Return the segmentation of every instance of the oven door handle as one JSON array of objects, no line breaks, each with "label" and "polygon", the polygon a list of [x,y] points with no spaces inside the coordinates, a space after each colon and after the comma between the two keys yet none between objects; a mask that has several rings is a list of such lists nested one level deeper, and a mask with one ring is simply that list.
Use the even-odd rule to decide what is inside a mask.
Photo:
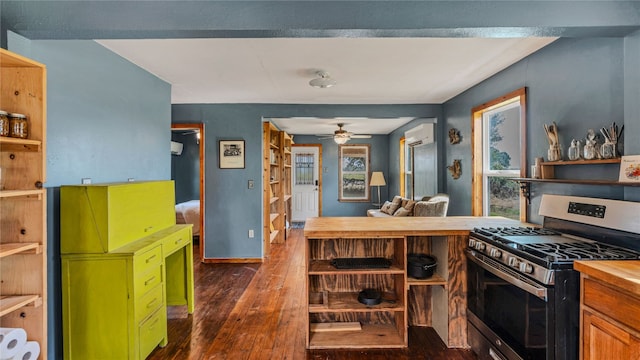
[{"label": "oven door handle", "polygon": [[543,287],[540,287],[530,281],[523,280],[516,277],[503,271],[493,267],[482,260],[478,258],[474,255],[469,253],[467,257],[479,266],[500,278],[517,287],[547,302],[547,289]]}]

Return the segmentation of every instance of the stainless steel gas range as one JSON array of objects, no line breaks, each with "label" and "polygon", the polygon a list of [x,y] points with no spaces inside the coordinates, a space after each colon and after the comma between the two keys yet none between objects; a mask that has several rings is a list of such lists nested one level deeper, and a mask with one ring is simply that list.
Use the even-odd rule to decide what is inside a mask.
[{"label": "stainless steel gas range", "polygon": [[572,360],[578,358],[579,314],[579,275],[573,268],[573,260],[615,260],[640,259],[640,203],[603,199],[556,195],[543,195],[539,213],[544,217],[543,227],[487,228],[476,228],[471,232],[466,253],[468,260],[468,332],[470,345],[480,359],[561,359]]}]

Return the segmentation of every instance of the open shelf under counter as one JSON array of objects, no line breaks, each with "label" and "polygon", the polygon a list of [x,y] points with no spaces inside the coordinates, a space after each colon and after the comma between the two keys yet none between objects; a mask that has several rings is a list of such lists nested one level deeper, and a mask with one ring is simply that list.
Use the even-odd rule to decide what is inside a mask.
[{"label": "open shelf under counter", "polygon": [[0,137],[0,151],[23,151],[36,152],[40,151],[42,143],[40,140],[25,139],[5,137]]},{"label": "open shelf under counter", "polygon": [[5,243],[0,245],[0,258],[16,254],[38,254],[42,253],[42,245],[38,243]]},{"label": "open shelf under counter", "polygon": [[338,269],[332,265],[330,260],[310,260],[308,275],[325,275],[348,274],[404,274],[404,269],[396,264],[392,264],[389,268],[372,268],[350,269]]},{"label": "open shelf under counter", "polygon": [[350,313],[363,312],[378,312],[382,311],[395,312],[405,311],[404,304],[397,300],[393,293],[384,293],[382,296],[382,303],[375,305],[367,305],[363,304],[358,301],[358,292],[325,292],[321,293],[313,293],[317,296],[312,296],[310,301],[314,303],[309,304],[309,313],[325,313],[329,312],[333,313],[346,312]]},{"label": "open shelf under counter", "polygon": [[26,306],[35,306],[37,307],[42,305],[42,300],[41,296],[37,295],[19,295],[15,296],[3,296],[0,299],[0,316],[3,316],[11,312],[19,309]]},{"label": "open shelf under counter", "polygon": [[446,289],[447,284],[447,280],[445,279],[441,276],[437,274],[433,274],[430,278],[424,279],[418,279],[410,277],[408,277],[408,285],[409,287],[414,286],[432,286],[437,285],[444,286]]},{"label": "open shelf under counter", "polygon": [[338,349],[342,348],[355,349],[386,348],[401,348],[406,347],[403,337],[398,331],[396,324],[370,324],[362,323],[361,330],[349,331],[310,332],[309,337],[309,349]]}]

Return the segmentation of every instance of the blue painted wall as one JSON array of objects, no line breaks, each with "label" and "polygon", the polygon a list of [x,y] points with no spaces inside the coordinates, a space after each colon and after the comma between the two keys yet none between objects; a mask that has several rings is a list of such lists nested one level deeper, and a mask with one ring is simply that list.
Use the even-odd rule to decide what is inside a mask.
[{"label": "blue painted wall", "polygon": [[[589,128],[599,129],[614,122],[625,125],[626,139],[637,139],[638,132],[629,132],[629,128],[633,130],[632,119],[625,121],[625,96],[624,87],[627,80],[623,71],[624,43],[623,38],[590,38],[586,39],[560,39],[444,104],[447,127],[455,127],[461,130],[463,143],[446,146],[446,155],[449,162],[457,158],[462,159],[463,176],[457,181],[447,177],[447,188],[452,197],[449,215],[469,215],[471,211],[471,108],[519,88],[527,86],[527,164],[532,165],[534,157],[545,156],[548,146],[542,125],[554,121],[558,124],[564,154],[572,138],[583,139]],[[540,223],[541,218],[537,215],[541,193],[553,193],[623,199],[624,187],[563,185],[555,184],[534,184],[530,212],[531,221]],[[618,175],[618,167],[614,165],[556,167],[556,176],[560,178],[590,178],[616,180]],[[634,152],[627,148],[627,153]]]},{"label": "blue painted wall", "polygon": [[[640,69],[640,30],[624,38],[624,109],[625,129],[627,141],[625,143],[625,153],[630,155],[633,154],[640,154]],[[625,199],[632,201],[640,201],[640,187],[632,188],[628,186],[625,190]]]},{"label": "blue painted wall", "polygon": [[133,177],[137,180],[170,179],[170,87],[167,83],[144,71],[92,41],[32,41],[11,35],[9,45],[10,49],[43,63],[47,66],[47,180],[45,184],[48,196],[47,222],[48,242],[47,260],[48,304],[49,321],[48,326],[48,356],[52,359],[62,359],[61,283],[60,276],[59,185],[79,184],[82,178],[92,178],[93,183],[123,181]]}]

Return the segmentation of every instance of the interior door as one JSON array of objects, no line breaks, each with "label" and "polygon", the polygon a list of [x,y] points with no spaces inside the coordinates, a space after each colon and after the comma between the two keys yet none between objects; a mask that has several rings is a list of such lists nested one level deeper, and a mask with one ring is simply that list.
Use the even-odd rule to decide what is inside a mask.
[{"label": "interior door", "polygon": [[292,222],[304,222],[307,218],[320,216],[321,200],[321,172],[318,170],[321,169],[321,145],[316,144],[310,145],[294,145],[292,151],[293,158],[292,187]]}]

